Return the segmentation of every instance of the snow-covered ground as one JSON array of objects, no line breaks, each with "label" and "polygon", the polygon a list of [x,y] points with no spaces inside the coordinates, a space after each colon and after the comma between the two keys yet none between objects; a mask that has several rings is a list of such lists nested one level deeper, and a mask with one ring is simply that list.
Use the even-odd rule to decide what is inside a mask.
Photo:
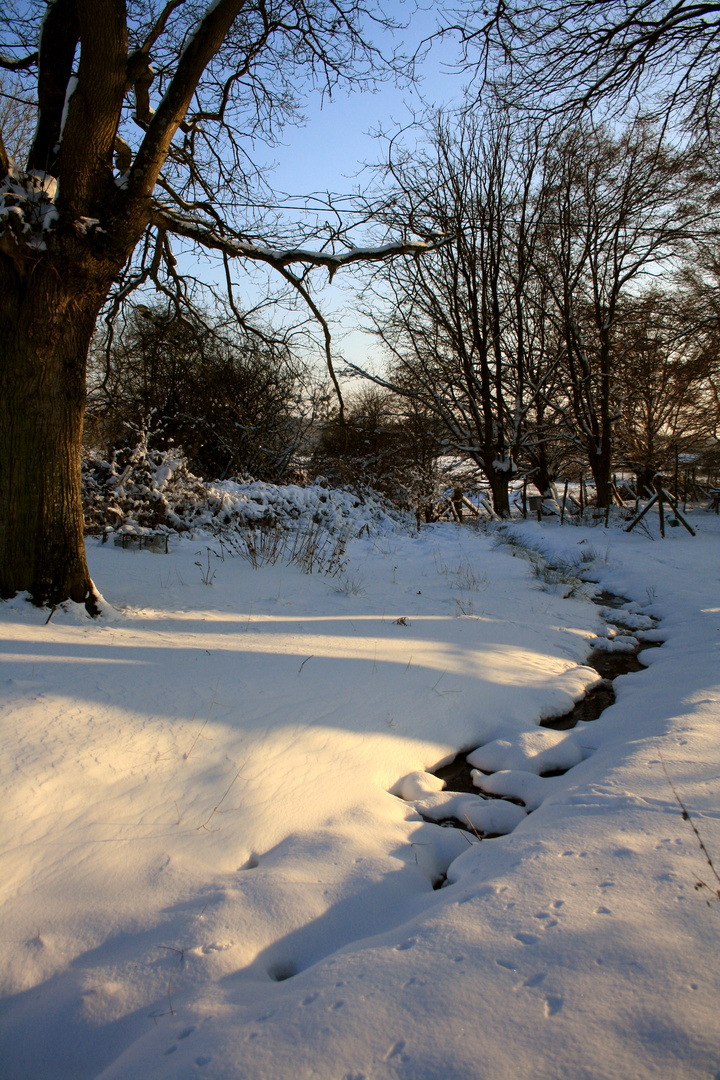
[{"label": "snow-covered ground", "polygon": [[[461,1080],[713,1078],[720,1076],[720,905],[696,881],[718,887],[667,781],[663,765],[720,866],[720,519],[697,511],[695,539],[678,527],[654,542],[641,533],[517,521],[508,533],[632,601],[623,619],[641,637],[657,617],[664,646],[643,653],[648,669],[616,679],[617,702],[597,720],[565,733],[536,727],[541,718],[565,713],[598,675],[584,664],[593,643],[609,634],[601,610],[586,598],[595,586],[572,589],[536,572],[520,550],[472,528],[444,525],[353,540],[340,576],[307,575],[281,562],[255,569],[243,558],[209,556],[206,539],[175,540],[168,555],[87,543],[91,571],[109,606],[98,622],[71,607],[50,618],[20,598],[0,606],[2,646],[1,1080]],[[481,785],[527,803],[445,793],[430,771],[462,749],[480,748],[473,758]],[[469,818],[477,833],[512,831],[490,840],[424,819]]]}]

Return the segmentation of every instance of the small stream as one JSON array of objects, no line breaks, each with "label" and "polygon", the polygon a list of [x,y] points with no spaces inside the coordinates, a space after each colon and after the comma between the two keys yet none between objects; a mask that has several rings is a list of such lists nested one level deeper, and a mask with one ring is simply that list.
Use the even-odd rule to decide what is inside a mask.
[{"label": "small stream", "polygon": [[[575,727],[580,721],[587,722],[596,720],[616,700],[612,682],[618,676],[643,670],[645,666],[639,657],[645,649],[659,646],[663,642],[638,639],[636,629],[623,620],[622,613],[630,601],[623,597],[603,592],[592,598],[598,606],[618,612],[618,616],[608,620],[620,633],[633,636],[633,644],[625,650],[617,649],[603,649],[601,644],[593,648],[586,664],[596,670],[601,678],[571,710],[563,715],[542,720],[539,726],[565,732]],[[444,781],[446,791],[477,795],[480,799],[497,798],[512,802],[520,802],[515,799],[481,792],[473,782],[473,768],[465,758],[477,748],[473,747],[459,753],[454,760],[433,771],[434,775]],[[435,823],[462,829],[467,832],[472,831],[478,839],[488,839],[499,834],[482,834],[468,827],[468,823],[452,818],[446,818]],[[562,775],[568,769],[557,769],[539,773],[543,777]],[[653,627],[658,624],[653,618]]]}]

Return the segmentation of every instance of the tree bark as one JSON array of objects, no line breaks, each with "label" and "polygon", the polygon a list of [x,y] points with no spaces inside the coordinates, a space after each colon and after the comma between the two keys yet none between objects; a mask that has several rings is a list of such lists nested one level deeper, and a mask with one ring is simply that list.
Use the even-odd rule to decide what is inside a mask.
[{"label": "tree bark", "polygon": [[486,470],[486,475],[492,492],[493,508],[496,514],[503,519],[510,519],[509,487],[511,476],[511,472],[492,469]]},{"label": "tree bark", "polygon": [[612,459],[609,445],[603,447],[600,452],[589,452],[589,462],[596,488],[596,506],[603,509],[609,506],[612,501],[611,483],[612,469]]},{"label": "tree bark", "polygon": [[56,265],[38,261],[31,271],[2,258],[0,267],[0,503],[4,509],[0,524],[0,596],[6,598],[27,590],[35,603],[52,605],[68,598],[95,608],[95,594],[85,559],[81,494],[81,447],[87,349],[105,292],[104,285],[92,288],[76,266],[71,273],[60,273]]}]

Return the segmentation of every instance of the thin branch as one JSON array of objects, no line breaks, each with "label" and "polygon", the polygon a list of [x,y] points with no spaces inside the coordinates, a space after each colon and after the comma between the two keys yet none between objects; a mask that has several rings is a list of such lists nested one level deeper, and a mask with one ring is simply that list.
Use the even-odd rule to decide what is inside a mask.
[{"label": "thin branch", "polygon": [[673,794],[681,810],[682,819],[689,824],[695,836],[700,849],[706,860],[719,887],[714,888],[700,879],[695,887],[708,889],[720,902],[720,877],[706,846],[695,824],[691,818],[670,777],[662,755],[659,754],[660,760],[665,776]]}]

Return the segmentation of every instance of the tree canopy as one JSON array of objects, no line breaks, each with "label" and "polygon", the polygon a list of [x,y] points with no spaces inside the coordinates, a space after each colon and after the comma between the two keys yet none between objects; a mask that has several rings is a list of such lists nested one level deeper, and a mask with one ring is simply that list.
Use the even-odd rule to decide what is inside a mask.
[{"label": "tree canopy", "polygon": [[25,162],[14,162],[0,133],[0,568],[0,595],[27,588],[39,601],[93,597],[82,544],[79,453],[85,397],[86,356],[98,315],[104,308],[110,320],[133,289],[152,282],[179,310],[189,297],[172,248],[174,235],[214,254],[225,274],[232,304],[241,323],[246,314],[232,297],[232,262],[262,264],[272,268],[304,299],[321,323],[329,360],[329,330],[310,292],[307,275],[318,266],[332,274],[344,265],[426,250],[428,244],[403,237],[375,248],[354,245],[342,216],[327,216],[295,230],[282,229],[253,154],[258,140],[273,140],[285,124],[299,119],[305,92],[331,93],[337,86],[370,86],[378,77],[406,70],[401,57],[383,57],[371,40],[373,28],[390,25],[379,4],[362,0],[130,0],[50,0],[48,4],[11,0],[0,17],[0,67],[14,76],[14,94],[36,110],[36,126]]}]

